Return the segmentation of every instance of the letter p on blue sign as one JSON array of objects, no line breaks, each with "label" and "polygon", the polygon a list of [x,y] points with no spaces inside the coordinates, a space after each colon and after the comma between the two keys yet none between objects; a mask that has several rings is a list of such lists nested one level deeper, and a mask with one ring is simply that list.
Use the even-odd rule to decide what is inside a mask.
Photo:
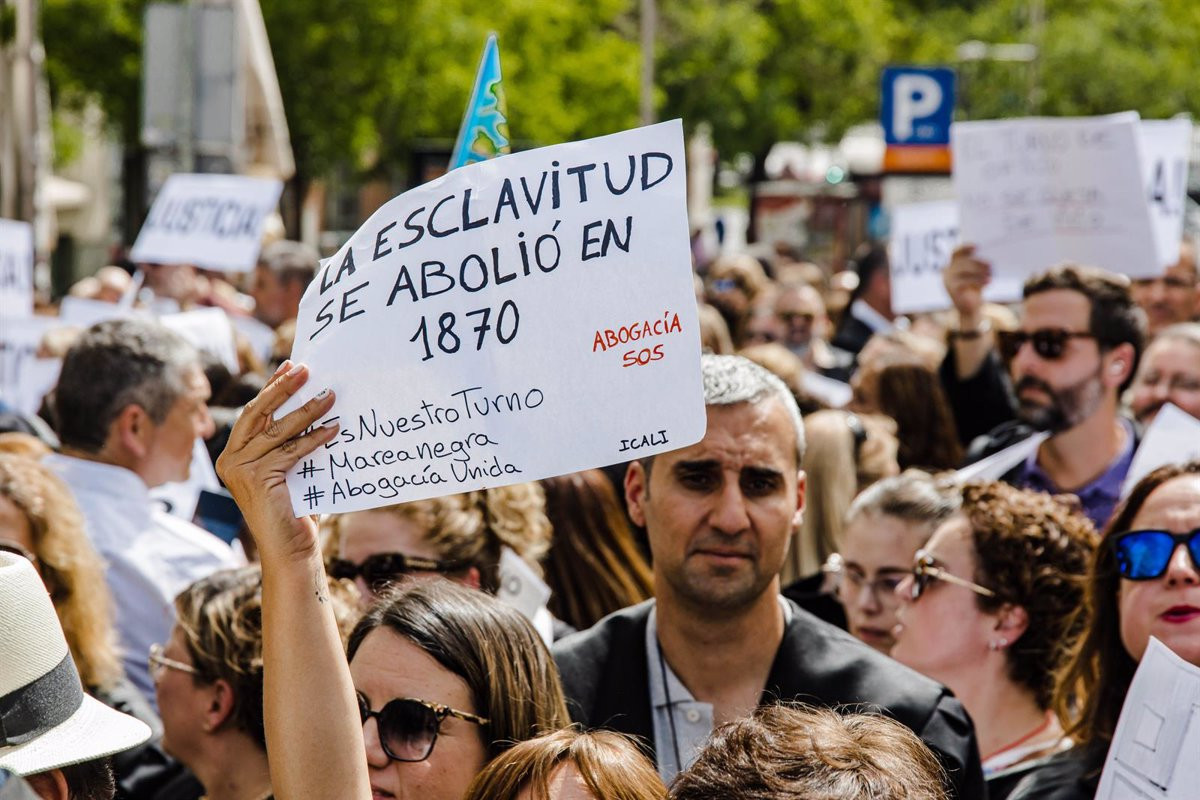
[{"label": "letter p on blue sign", "polygon": [[948,68],[900,67],[887,67],[882,76],[881,120],[887,145],[948,145],[955,100],[955,72]]}]

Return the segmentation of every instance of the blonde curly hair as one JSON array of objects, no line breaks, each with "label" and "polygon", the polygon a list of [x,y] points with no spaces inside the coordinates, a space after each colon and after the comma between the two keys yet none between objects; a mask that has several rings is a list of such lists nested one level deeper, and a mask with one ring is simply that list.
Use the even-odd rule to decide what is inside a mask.
[{"label": "blonde curly hair", "polygon": [[[509,547],[540,574],[540,563],[550,548],[552,528],[545,512],[545,494],[538,483],[523,483],[400,504],[372,510],[391,513],[409,521],[424,531],[430,544],[437,550],[439,561],[464,561],[479,570],[482,588],[493,594],[498,587],[498,568],[502,547]],[[347,515],[331,515],[323,521],[324,556],[327,563],[338,555],[342,535],[341,522]]]},{"label": "blonde curly hair", "polygon": [[104,578],[104,564],[86,535],[83,517],[66,485],[46,467],[31,458],[10,452],[0,452],[0,496],[10,500],[28,521],[38,569],[50,595],[82,683],[90,689],[109,688],[122,678],[123,673],[113,621],[112,598]]}]

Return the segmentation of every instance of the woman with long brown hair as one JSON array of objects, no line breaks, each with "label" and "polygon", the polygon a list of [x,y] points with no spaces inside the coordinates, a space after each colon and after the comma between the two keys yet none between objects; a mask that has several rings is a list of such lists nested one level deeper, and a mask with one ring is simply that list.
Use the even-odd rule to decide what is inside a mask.
[{"label": "woman with long brown hair", "polygon": [[646,559],[638,549],[631,528],[611,483],[601,470],[589,470],[540,481],[546,497],[546,512],[553,528],[552,544],[544,563],[546,579],[552,590],[548,608],[558,618],[579,630],[586,629],[610,613],[650,598],[653,594],[652,574]]},{"label": "woman with long brown hair", "polygon": [[1161,466],[1140,480],[1114,514],[1093,559],[1086,580],[1085,601],[1080,613],[1087,623],[1057,683],[1054,701],[1057,713],[1066,721],[1066,733],[1075,739],[1076,746],[1061,757],[1054,772],[1044,772],[1017,786],[1009,800],[1053,799],[1074,800],[1093,797],[1128,689],[1152,635],[1189,663],[1200,667],[1200,460],[1185,464]]}]

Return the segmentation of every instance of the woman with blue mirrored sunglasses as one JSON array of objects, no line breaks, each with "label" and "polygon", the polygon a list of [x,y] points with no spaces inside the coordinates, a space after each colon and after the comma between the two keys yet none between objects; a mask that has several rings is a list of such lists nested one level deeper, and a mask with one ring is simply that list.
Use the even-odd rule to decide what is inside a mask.
[{"label": "woman with blue mirrored sunglasses", "polygon": [[[1111,519],[1086,579],[1086,603],[1076,621],[1084,630],[1056,687],[1055,708],[1068,721],[1067,733],[1079,743],[1047,778],[1054,781],[1055,793],[1049,784],[1024,786],[1008,800],[1026,800],[1048,796],[1070,800],[1093,797],[1129,686],[1152,635],[1192,665],[1200,666],[1200,463],[1162,466],[1138,481]],[[1063,793],[1056,790],[1067,785],[1078,791]],[[1181,790],[1181,797],[1194,794],[1190,787]]]},{"label": "woman with blue mirrored sunglasses", "polygon": [[1200,570],[1200,528],[1186,533],[1173,533],[1167,530],[1137,530],[1119,534],[1111,539],[1119,572],[1122,578],[1134,581],[1154,580],[1163,576],[1178,548],[1184,547],[1190,557],[1193,569]]}]

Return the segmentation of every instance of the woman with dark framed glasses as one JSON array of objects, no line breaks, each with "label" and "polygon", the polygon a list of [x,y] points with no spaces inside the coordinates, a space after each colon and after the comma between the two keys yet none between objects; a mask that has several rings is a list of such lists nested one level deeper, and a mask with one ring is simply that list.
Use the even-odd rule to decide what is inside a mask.
[{"label": "woman with dark framed glasses", "polygon": [[1055,772],[1038,775],[1015,791],[1011,800],[1042,798],[1073,800],[1093,797],[1130,682],[1152,635],[1189,663],[1200,665],[1200,462],[1159,467],[1138,482],[1114,515],[1095,554],[1086,579],[1085,604],[1079,615],[1088,623],[1073,649],[1055,692],[1055,706],[1067,721],[1066,732],[1077,740],[1076,748],[1060,757]]},{"label": "woman with dark framed glasses", "polygon": [[949,686],[974,720],[990,797],[1004,799],[1015,785],[1070,745],[1052,708],[1054,677],[1062,661],[1063,648],[1078,634],[1080,624],[1072,619],[1082,600],[1081,582],[1097,538],[1093,527],[1071,499],[1018,489],[1000,482],[964,484],[961,510],[941,525],[914,559],[912,571],[896,589],[901,604],[892,657]]},{"label": "woman with dark framed glasses", "polygon": [[519,613],[484,593],[442,580],[405,582],[364,616],[349,639],[347,664],[330,600],[315,517],[295,517],[285,478],[296,462],[337,436],[338,425],[316,426],[333,409],[336,395],[327,389],[276,421],[273,414],[308,380],[308,368],[285,361],[235,424],[216,468],[239,506],[258,547],[262,568],[264,724],[276,800],[411,800],[460,800],[480,767],[511,744],[566,726],[568,717],[554,662],[535,631]]}]

